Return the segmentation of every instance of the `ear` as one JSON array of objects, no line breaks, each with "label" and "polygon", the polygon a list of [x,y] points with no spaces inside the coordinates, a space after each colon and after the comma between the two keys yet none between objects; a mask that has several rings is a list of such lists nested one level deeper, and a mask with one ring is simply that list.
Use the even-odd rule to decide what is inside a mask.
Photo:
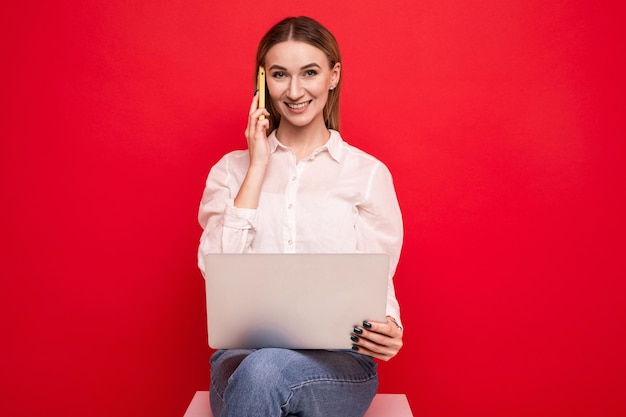
[{"label": "ear", "polygon": [[332,85],[336,85],[339,81],[341,74],[341,63],[337,62],[331,70],[331,78],[330,80]]}]

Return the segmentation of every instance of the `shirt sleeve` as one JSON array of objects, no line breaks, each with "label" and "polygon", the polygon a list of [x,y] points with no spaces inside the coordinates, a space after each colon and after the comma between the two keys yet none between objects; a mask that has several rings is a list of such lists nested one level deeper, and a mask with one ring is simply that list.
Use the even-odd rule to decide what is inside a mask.
[{"label": "shirt sleeve", "polygon": [[387,298],[387,309],[386,314],[393,317],[401,327],[400,307],[396,297],[393,279],[399,259],[403,240],[403,226],[402,217],[391,174],[384,164],[380,163],[372,170],[365,199],[358,207],[359,213],[356,223],[357,243],[358,252],[371,253],[388,253],[390,262]]},{"label": "shirt sleeve", "polygon": [[207,178],[205,187],[199,208],[198,219],[203,231],[201,235],[198,251],[198,266],[204,276],[204,256],[209,253],[243,253],[249,251],[256,229],[257,210],[234,207],[234,197],[238,191],[240,185],[229,170],[229,159],[227,154],[212,168]]}]

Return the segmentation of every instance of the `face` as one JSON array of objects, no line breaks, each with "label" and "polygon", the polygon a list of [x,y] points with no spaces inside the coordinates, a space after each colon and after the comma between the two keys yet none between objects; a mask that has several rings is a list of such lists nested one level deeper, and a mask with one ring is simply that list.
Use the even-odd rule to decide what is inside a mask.
[{"label": "face", "polygon": [[330,86],[336,86],[340,75],[340,62],[331,68],[327,57],[323,51],[307,43],[295,41],[287,41],[276,44],[267,52],[265,59],[265,66],[267,73],[267,85],[270,97],[275,108],[281,115],[281,126],[286,123],[296,127],[305,127],[315,123],[324,123],[323,110],[328,98]]}]

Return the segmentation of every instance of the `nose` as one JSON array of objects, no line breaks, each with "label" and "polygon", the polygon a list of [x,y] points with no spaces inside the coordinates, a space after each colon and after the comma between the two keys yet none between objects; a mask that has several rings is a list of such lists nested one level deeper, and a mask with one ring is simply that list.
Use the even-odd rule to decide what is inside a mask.
[{"label": "nose", "polygon": [[301,97],[302,95],[302,90],[298,77],[292,77],[291,79],[290,77],[289,87],[287,93],[287,97],[291,100],[295,100]]}]

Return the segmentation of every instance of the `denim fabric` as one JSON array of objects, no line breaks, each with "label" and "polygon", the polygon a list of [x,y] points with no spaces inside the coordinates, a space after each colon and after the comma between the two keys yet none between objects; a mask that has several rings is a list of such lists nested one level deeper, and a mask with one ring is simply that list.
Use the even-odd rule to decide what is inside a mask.
[{"label": "denim fabric", "polygon": [[312,417],[362,417],[367,410],[376,392],[378,385],[376,363],[371,357],[348,351],[294,350],[268,348],[256,350],[218,350],[211,358],[211,384],[210,393],[211,407],[215,417],[282,417],[289,416]]}]

